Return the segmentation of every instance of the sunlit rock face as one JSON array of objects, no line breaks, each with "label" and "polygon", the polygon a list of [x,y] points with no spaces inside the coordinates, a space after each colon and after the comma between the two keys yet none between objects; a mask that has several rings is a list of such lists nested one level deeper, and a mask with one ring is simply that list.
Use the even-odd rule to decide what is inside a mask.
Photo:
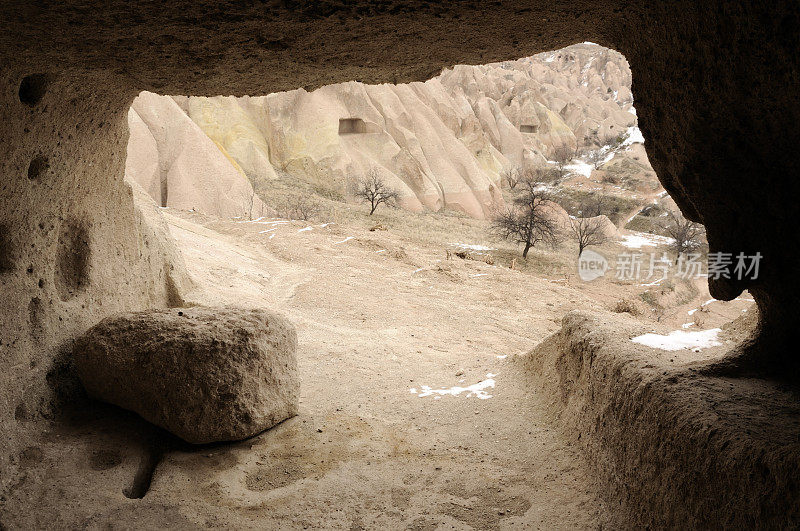
[{"label": "sunlit rock face", "polygon": [[160,206],[199,211],[222,217],[249,217],[263,215],[265,208],[242,169],[226,150],[224,145],[217,143],[199,128],[179,105],[189,98],[177,99],[145,92],[135,100],[128,114],[130,133],[126,163],[126,177],[139,183]]},{"label": "sunlit rock face", "polygon": [[[163,194],[152,178],[152,142],[147,141],[163,127],[172,126],[175,130],[157,143],[161,171],[184,190],[170,184],[169,206],[193,206],[212,215],[236,210],[235,202],[248,194],[235,191],[225,193],[242,173],[254,181],[275,178],[277,170],[345,195],[370,168],[377,167],[387,182],[401,193],[401,206],[413,211],[451,209],[482,218],[502,202],[499,172],[513,166],[546,164],[556,148],[591,149],[623,134],[637,123],[630,89],[631,76],[627,61],[617,52],[592,44],[582,44],[520,60],[481,66],[457,66],[424,83],[369,85],[353,82],[327,86],[311,92],[301,89],[256,97],[160,97],[145,92],[132,105],[138,115],[132,115],[127,172],[158,200]],[[139,127],[139,114],[147,116],[151,134]],[[175,150],[195,153],[195,158],[175,158]],[[212,142],[195,134],[201,129]],[[197,185],[188,186],[196,172]],[[204,199],[196,194],[205,191],[210,195]],[[179,107],[186,116],[174,115]],[[167,123],[159,127],[159,116]],[[216,174],[219,186],[212,186]],[[232,204],[217,207],[219,201]]]}]

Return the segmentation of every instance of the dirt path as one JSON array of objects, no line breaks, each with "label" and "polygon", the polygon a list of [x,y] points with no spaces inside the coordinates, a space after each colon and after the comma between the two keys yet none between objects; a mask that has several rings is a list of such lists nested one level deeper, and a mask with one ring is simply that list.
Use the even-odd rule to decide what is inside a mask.
[{"label": "dirt path", "polygon": [[[170,218],[171,227],[199,289],[190,297],[202,303],[265,306],[284,312],[298,327],[302,414],[253,440],[209,453],[174,453],[165,457],[146,500],[168,506],[176,500],[174,485],[185,485],[179,496],[190,502],[207,522],[226,526],[359,528],[385,526],[416,529],[453,528],[592,528],[609,521],[576,450],[559,433],[545,413],[543,398],[525,390],[505,363],[505,357],[525,351],[555,329],[565,306],[590,304],[562,287],[479,262],[443,262],[435,250],[402,248],[390,233],[353,233],[336,226],[307,229],[299,223],[265,234],[265,224],[229,224],[216,233],[184,220]],[[477,386],[479,392],[435,393],[442,388]]]}]

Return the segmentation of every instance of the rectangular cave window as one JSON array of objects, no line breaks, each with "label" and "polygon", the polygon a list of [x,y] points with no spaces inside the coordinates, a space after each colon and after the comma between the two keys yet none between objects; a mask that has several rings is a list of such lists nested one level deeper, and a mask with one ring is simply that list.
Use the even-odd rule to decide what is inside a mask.
[{"label": "rectangular cave window", "polygon": [[538,125],[520,125],[520,132],[525,133],[536,133],[538,130]]},{"label": "rectangular cave window", "polygon": [[346,134],[367,133],[367,128],[366,124],[363,119],[357,118],[344,118],[339,120],[339,134]]}]

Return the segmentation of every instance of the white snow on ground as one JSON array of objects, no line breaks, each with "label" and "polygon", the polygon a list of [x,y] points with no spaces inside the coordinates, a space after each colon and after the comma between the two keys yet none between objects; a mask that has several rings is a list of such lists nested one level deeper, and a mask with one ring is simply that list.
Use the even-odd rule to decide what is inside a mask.
[{"label": "white snow on ground", "polygon": [[301,232],[313,230],[313,227],[309,226],[298,230],[298,232]]},{"label": "white snow on ground", "polygon": [[496,355],[497,359],[503,359],[507,358],[507,355]]},{"label": "white snow on ground", "polygon": [[321,228],[324,228],[330,225],[335,224],[335,222],[327,222],[329,223],[324,223],[318,226]]},{"label": "white snow on ground", "polygon": [[383,249],[375,251],[376,255],[378,253],[382,253],[386,252],[386,249]]},{"label": "white snow on ground", "polygon": [[645,140],[640,130],[637,126],[632,126],[627,129],[626,135],[626,139],[622,142],[621,147],[627,147],[635,143],[639,143],[644,144]]},{"label": "white snow on ground", "polygon": [[421,386],[420,392],[415,388],[410,388],[410,393],[416,394],[420,397],[434,396],[434,399],[438,399],[442,396],[458,396],[466,392],[465,398],[469,398],[474,397],[482,400],[492,398],[493,395],[488,394],[485,390],[490,388],[494,388],[496,383],[494,378],[497,374],[487,373],[486,379],[472,385],[464,387],[456,386],[449,388],[432,389],[430,386]]},{"label": "white snow on ground", "polygon": [[656,247],[663,244],[670,244],[675,241],[671,238],[663,236],[637,232],[631,232],[631,234],[623,236],[619,243],[624,246],[633,249],[640,249],[644,246]]},{"label": "white snow on ground", "polygon": [[488,276],[488,274],[486,273],[479,273],[477,274],[471,274],[470,277],[477,277]]},{"label": "white snow on ground", "polygon": [[353,239],[353,237],[352,236],[348,236],[348,237],[343,240],[342,240],[338,242],[334,242],[334,244],[339,244],[344,243],[348,241]]},{"label": "white snow on ground", "polygon": [[[239,221],[235,223],[247,223],[265,225],[272,225],[272,226],[290,223],[292,222],[289,220],[276,220],[264,221],[255,220],[251,221]],[[262,219],[264,218],[259,218]]]},{"label": "white snow on ground", "polygon": [[698,309],[692,309],[687,312],[687,314],[691,316],[692,315],[698,311]]},{"label": "white snow on ground", "polygon": [[[625,136],[625,140],[621,143],[617,149],[612,149],[608,146],[601,147],[599,151],[605,155],[603,160],[598,165],[602,165],[612,161],[618,151],[626,149],[634,143],[644,143],[645,141],[641,132],[637,126],[632,126],[627,129]],[[581,175],[590,178],[595,166],[579,159],[575,159],[569,164],[564,167],[572,173]],[[547,162],[555,164],[552,160]]]},{"label": "white snow on ground", "polygon": [[277,230],[277,226],[276,228],[266,229],[268,230],[259,231],[259,234],[263,234],[272,232]]},{"label": "white snow on ground", "polygon": [[579,160],[575,160],[570,164],[565,166],[566,169],[571,172],[577,174],[587,177],[590,177],[594,167],[593,165]]},{"label": "white snow on ground", "polygon": [[708,329],[710,330],[694,331],[690,332],[681,330],[673,331],[666,335],[662,335],[651,333],[635,337],[631,339],[632,342],[659,349],[670,351],[675,351],[685,349],[699,350],[699,349],[721,345],[717,338],[721,330],[720,328]]},{"label": "white snow on ground", "polygon": [[454,243],[450,243],[449,245],[460,248],[472,250],[477,251],[492,251],[497,249],[481,245],[474,244]]}]

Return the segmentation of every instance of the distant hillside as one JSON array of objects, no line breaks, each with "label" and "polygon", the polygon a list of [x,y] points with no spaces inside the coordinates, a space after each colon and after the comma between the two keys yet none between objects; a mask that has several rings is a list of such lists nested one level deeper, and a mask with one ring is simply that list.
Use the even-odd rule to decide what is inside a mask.
[{"label": "distant hillside", "polygon": [[625,58],[615,51],[586,43],[520,60],[481,66],[457,66],[424,83],[369,85],[351,82],[328,86],[309,92],[302,89],[256,97],[170,97],[143,93],[135,102],[130,113],[131,135],[127,173],[163,205],[195,209],[222,216],[247,215],[254,200],[251,185],[276,179],[278,171],[343,196],[370,167],[378,167],[389,183],[401,192],[403,207],[413,211],[448,208],[481,218],[502,201],[499,174],[505,167],[545,163],[562,144],[581,151],[597,149],[609,139],[635,131],[636,119],[631,92],[631,73]]}]

